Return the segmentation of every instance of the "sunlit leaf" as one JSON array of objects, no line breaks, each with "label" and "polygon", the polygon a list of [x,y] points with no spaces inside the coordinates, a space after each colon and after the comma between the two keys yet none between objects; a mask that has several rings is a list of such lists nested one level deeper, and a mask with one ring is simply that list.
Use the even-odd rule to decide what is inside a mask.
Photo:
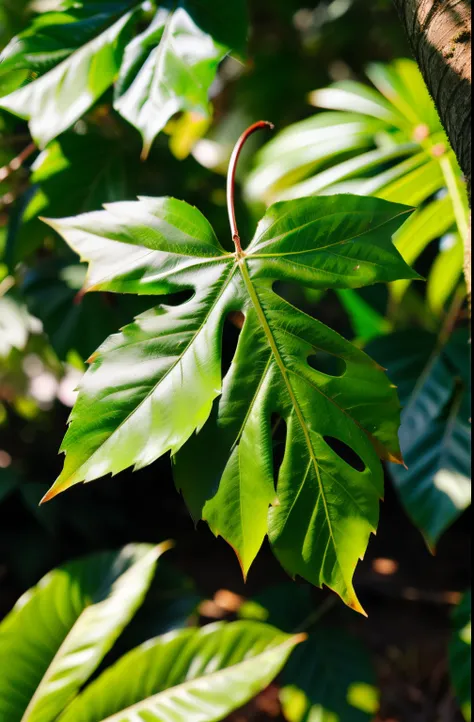
[{"label": "sunlit leaf", "polygon": [[288,635],[269,626],[253,622],[236,622],[231,624],[218,623],[199,629],[188,629],[168,634],[150,641],[132,651],[107,670],[76,699],[60,718],[61,722],[131,722],[139,718],[154,722],[171,719],[175,722],[219,722],[235,709],[241,706],[267,686],[279,672],[293,649],[302,639],[301,635]]},{"label": "sunlit leaf", "polygon": [[[101,8],[92,4],[79,11],[84,18],[74,22],[66,21],[55,12],[50,19],[51,25],[42,24],[43,33],[36,34],[26,31],[21,42],[28,42],[29,53],[22,52],[17,61],[24,67],[38,69],[38,61],[35,56],[39,54],[41,61],[40,66],[48,69],[36,79],[0,99],[0,107],[30,121],[31,134],[39,147],[44,148],[46,144],[77,121],[110,86],[115,78],[120,66],[121,57],[130,32],[130,26],[134,19],[134,0],[125,0],[121,3],[106,3]],[[11,42],[12,52],[16,54],[16,39]],[[75,45],[80,38],[81,45]]]},{"label": "sunlit leaf", "polygon": [[132,545],[117,553],[104,553],[71,563],[50,573],[33,589],[27,592],[0,625],[0,711],[2,719],[14,722],[53,722],[92,674],[140,605],[151,581],[158,558],[167,546]]},{"label": "sunlit leaf", "polygon": [[[415,277],[390,240],[409,210],[377,199],[346,196],[298,200],[274,205],[263,218],[242,260],[222,249],[206,219],[196,209],[174,199],[150,199],[109,205],[105,211],[49,222],[90,265],[85,289],[144,294],[164,294],[193,289],[190,299],[175,306],[157,306],[107,340],[91,358],[62,448],[66,453],[64,470],[46,499],[75,484],[131,467],[142,468],[170,450],[175,459],[175,477],[195,519],[202,517],[235,548],[246,574],[268,531],[275,554],[287,569],[318,585],[328,584],[349,604],[360,610],[351,581],[356,562],[364,553],[370,532],[376,529],[383,478],[378,457],[400,462],[397,433],[399,410],[396,394],[378,365],[322,323],[297,311],[272,290],[274,280],[297,282],[314,289],[353,288],[402,277]],[[222,382],[221,358],[222,328],[227,314],[238,309],[246,316],[231,369]],[[287,425],[287,451],[274,492],[270,414],[279,414]],[[322,351],[344,362],[343,376],[329,376],[307,362]],[[334,437],[355,452],[363,467],[357,471],[330,447],[325,438]]]}]

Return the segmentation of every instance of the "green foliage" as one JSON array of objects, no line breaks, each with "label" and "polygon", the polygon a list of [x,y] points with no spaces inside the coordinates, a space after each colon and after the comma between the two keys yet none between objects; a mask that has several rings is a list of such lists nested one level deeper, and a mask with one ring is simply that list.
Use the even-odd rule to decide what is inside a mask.
[{"label": "green foliage", "polygon": [[165,544],[158,547],[147,545],[130,545],[117,553],[102,553],[69,564],[50,573],[33,589],[26,593],[0,625],[0,714],[10,722],[51,722],[58,720],[101,722],[114,719],[133,720],[139,714],[157,722],[170,714],[179,722],[217,722],[267,686],[284,665],[294,646],[302,640],[301,635],[289,635],[257,622],[218,623],[201,629],[189,628],[159,636],[134,649],[102,672],[88,686],[84,686],[142,603],[152,581],[158,557],[167,548]]},{"label": "green foliage", "polygon": [[379,705],[374,673],[370,658],[362,645],[346,633],[337,629],[328,627],[317,629],[296,651],[283,673],[280,697],[286,719],[290,722],[305,722],[312,719],[324,722],[370,722],[377,711]]},{"label": "green foliage", "polygon": [[[220,61],[232,50],[242,52],[245,45],[246,29],[245,4],[243,0],[233,0],[217,6],[193,0],[161,3],[148,14],[143,3],[133,0],[108,1],[104,3],[87,2],[65,3],[63,12],[48,12],[36,17],[30,27],[11,40],[1,55],[0,74],[26,70],[32,80],[0,99],[0,107],[30,121],[30,129],[35,142],[42,148],[82,117],[116,80],[113,104],[117,111],[141,132],[143,139],[143,156],[147,155],[154,138],[178,110],[191,110],[205,116],[209,114],[208,93]],[[131,40],[134,28],[147,20],[151,21],[148,28]]]},{"label": "green foliage", "polygon": [[[287,128],[265,146],[257,156],[255,169],[248,179],[246,189],[248,199],[265,203],[304,196],[345,192],[376,196],[391,201],[416,206],[417,210],[395,237],[397,247],[407,262],[413,264],[429,244],[448,234],[448,238],[442,243],[428,279],[427,295],[429,307],[439,316],[461,278],[463,263],[463,243],[467,233],[467,196],[458,165],[416,64],[410,60],[398,60],[389,65],[371,64],[366,72],[375,88],[350,80],[340,81],[327,88],[313,92],[310,96],[311,105],[328,110]],[[391,285],[393,301],[399,304],[410,283],[407,278]]]},{"label": "green foliage", "polygon": [[453,616],[453,635],[449,649],[451,676],[454,688],[461,707],[462,712],[466,722],[470,722],[471,718],[471,619],[472,597],[470,589],[463,597],[460,604],[455,610]]},{"label": "green foliage", "polygon": [[369,722],[378,711],[379,703],[374,669],[371,658],[364,647],[351,633],[323,617],[329,610],[332,600],[330,596],[315,609],[310,596],[310,589],[292,584],[288,584],[271,588],[244,603],[239,612],[239,616],[248,619],[264,620],[288,631],[298,629],[310,630],[307,639],[295,651],[282,673],[279,696],[285,718],[290,722]]},{"label": "green foliage", "polygon": [[[399,411],[397,396],[378,365],[323,324],[304,315],[271,290],[274,280],[296,281],[310,288],[350,288],[414,275],[391,243],[391,236],[405,219],[409,209],[375,199],[345,196],[285,202],[269,208],[243,256],[224,252],[206,219],[194,208],[173,199],[142,199],[138,202],[109,205],[105,211],[49,222],[90,266],[85,289],[159,296],[193,288],[193,297],[177,306],[158,306],[109,339],[91,358],[91,367],[84,379],[63,446],[66,456],[64,469],[46,499],[75,484],[125,469],[145,467],[169,450],[175,458],[175,478],[195,519],[202,517],[235,548],[245,575],[268,532],[275,553],[287,571],[336,590],[348,605],[362,611],[352,586],[353,570],[378,522],[378,500],[383,494],[383,476],[378,457],[400,462],[397,434]],[[238,309],[246,316],[231,369],[222,381],[221,336],[225,316]],[[280,414],[287,428],[286,455],[274,489],[270,415]],[[323,374],[307,362],[322,352],[345,363],[343,376]],[[329,446],[327,436],[352,448],[363,464],[356,471]]]},{"label": "green foliage", "polygon": [[368,349],[377,360],[388,368],[388,375],[397,386],[403,408],[400,435],[401,448],[407,467],[391,467],[391,474],[402,501],[410,517],[423,534],[429,546],[434,548],[441,535],[471,503],[471,463],[470,444],[471,440],[470,377],[470,353],[467,332],[457,331],[446,345],[440,344],[435,337],[418,331],[416,335],[411,332],[399,332],[373,343]]}]

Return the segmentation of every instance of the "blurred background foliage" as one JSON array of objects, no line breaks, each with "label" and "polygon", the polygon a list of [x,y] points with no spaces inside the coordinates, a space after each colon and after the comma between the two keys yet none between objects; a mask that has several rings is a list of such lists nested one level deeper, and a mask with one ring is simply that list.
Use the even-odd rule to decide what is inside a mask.
[{"label": "blurred background foliage", "polygon": [[[310,630],[310,640],[299,648],[279,687],[266,692],[240,719],[323,720],[349,722],[373,718],[379,706],[379,720],[456,720],[469,717],[465,680],[451,681],[449,666],[465,670],[463,639],[451,637],[452,613],[470,583],[469,560],[470,449],[469,356],[465,286],[462,276],[462,239],[466,236],[467,202],[464,181],[418,72],[390,0],[251,0],[249,45],[246,61],[226,57],[211,88],[212,119],[186,111],[172,118],[154,142],[146,162],[140,160],[140,134],[113,109],[112,91],[107,91],[83,117],[40,151],[32,143],[26,122],[0,110],[0,617],[9,611],[17,597],[50,568],[73,556],[136,541],[176,539],[175,564],[165,582],[154,585],[130,628],[134,644],[183,624],[198,610],[202,620],[243,617],[264,620],[286,631]],[[395,240],[402,254],[428,281],[325,294],[281,288],[283,296],[365,348],[385,367],[399,391],[403,407],[401,442],[409,468],[387,468],[387,492],[379,532],[355,577],[370,621],[359,620],[329,601],[325,592],[289,582],[265,550],[244,587],[231,551],[203,527],[195,531],[174,488],[167,459],[145,470],[76,489],[40,509],[37,503],[59,471],[57,451],[87,358],[106,337],[150,305],[146,298],[80,294],[85,271],[79,260],[39,217],[73,215],[140,195],[171,195],[195,205],[209,218],[219,237],[231,244],[225,204],[225,173],[234,142],[246,126],[262,117],[277,125],[274,139],[253,139],[245,149],[239,171],[238,215],[243,238],[250,235],[263,207],[278,199],[318,193],[349,192],[375,195],[418,208]],[[58,9],[56,0],[4,0],[0,8],[0,49],[44,12]],[[352,669],[359,668],[361,688],[353,690],[358,706],[321,678],[321,665],[350,690]],[[0,96],[26,78],[0,73]],[[465,630],[467,622],[460,610],[454,624]]]}]

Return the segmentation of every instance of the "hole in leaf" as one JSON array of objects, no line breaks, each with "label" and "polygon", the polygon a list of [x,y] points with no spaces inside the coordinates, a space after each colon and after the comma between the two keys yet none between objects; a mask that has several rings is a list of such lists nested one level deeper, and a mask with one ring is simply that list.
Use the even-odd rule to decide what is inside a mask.
[{"label": "hole in leaf", "polygon": [[298,309],[310,315],[312,315],[314,304],[311,299],[311,294],[307,294],[307,289],[301,285],[281,281],[277,281],[272,285],[272,290],[279,296]]},{"label": "hole in leaf", "polygon": [[228,372],[235,354],[241,330],[245,319],[241,312],[231,312],[224,321],[222,337],[222,349],[221,368],[222,378],[223,380]]},{"label": "hole in leaf", "polygon": [[355,470],[362,473],[366,468],[366,465],[356,452],[346,444],[338,439],[328,436],[324,436],[324,440],[328,445],[338,456]]},{"label": "hole in leaf", "polygon": [[347,367],[344,360],[331,354],[321,351],[308,357],[307,360],[308,365],[315,370],[330,376],[337,377],[343,376]]},{"label": "hole in leaf", "polygon": [[287,426],[283,418],[278,414],[272,414],[271,418],[272,440],[273,475],[274,479],[275,491],[277,488],[278,478],[281,466],[285,455],[287,432]]},{"label": "hole in leaf", "polygon": [[195,295],[195,291],[192,289],[185,289],[185,290],[166,295],[160,296],[160,304],[167,306],[178,306],[183,304],[191,299]]}]

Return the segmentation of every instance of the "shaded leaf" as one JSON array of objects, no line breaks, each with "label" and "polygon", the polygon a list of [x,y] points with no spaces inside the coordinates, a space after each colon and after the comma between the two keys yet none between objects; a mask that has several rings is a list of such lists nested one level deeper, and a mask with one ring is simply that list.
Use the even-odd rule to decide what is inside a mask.
[{"label": "shaded leaf", "polygon": [[400,443],[408,469],[391,467],[391,473],[403,504],[414,523],[422,532],[431,548],[435,545],[442,534],[469,505],[471,496],[470,443],[470,410],[469,347],[467,333],[458,331],[445,348],[436,351],[436,338],[417,330],[416,335],[412,332],[400,332],[370,345],[368,349],[378,361],[387,367],[390,378],[398,386],[403,408],[400,432]]},{"label": "shaded leaf", "polygon": [[294,653],[282,676],[282,686],[280,697],[286,719],[290,722],[307,722],[314,720],[320,722],[369,722],[377,711],[379,694],[377,689],[375,675],[370,658],[365,648],[347,633],[338,629],[321,628],[312,633],[306,641]]}]

